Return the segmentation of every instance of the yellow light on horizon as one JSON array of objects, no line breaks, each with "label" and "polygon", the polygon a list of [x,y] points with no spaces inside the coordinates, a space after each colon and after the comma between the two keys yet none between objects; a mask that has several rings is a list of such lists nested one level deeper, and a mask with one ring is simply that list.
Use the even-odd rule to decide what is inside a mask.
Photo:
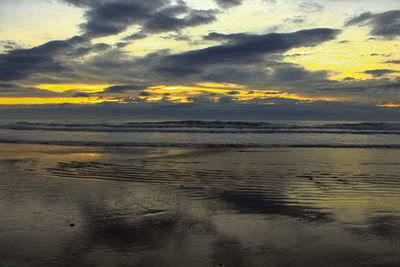
[{"label": "yellow light on horizon", "polygon": [[40,84],[36,86],[36,88],[55,92],[63,92],[67,91],[74,90],[81,92],[90,93],[102,92],[103,91],[107,88],[113,85],[109,84]]},{"label": "yellow light on horizon", "polygon": [[161,96],[150,96],[152,97],[148,97],[144,98],[147,100],[145,101],[152,102],[157,102],[162,100],[164,98]]},{"label": "yellow light on horizon", "polygon": [[202,87],[213,88],[231,89],[243,89],[247,88],[243,85],[231,83],[224,83],[206,82],[201,82],[203,83],[198,83],[196,84]]},{"label": "yellow light on horizon", "polygon": [[[232,88],[201,87],[193,86],[184,86],[178,85],[172,86],[160,85],[151,87],[146,90],[152,94],[150,97],[143,97],[149,102],[156,102],[165,99],[172,102],[179,103],[186,103],[191,102],[187,97],[199,95],[203,93],[211,93],[217,95],[214,99],[215,101],[219,100],[218,96],[230,96],[234,101],[246,101],[258,98],[266,99],[269,98],[283,98],[301,101],[337,101],[344,100],[336,97],[318,97],[295,94],[272,89],[256,90],[248,90],[245,86],[239,85],[235,85],[236,88],[243,88],[239,90],[232,90]],[[220,85],[222,84],[206,83],[209,85]],[[235,91],[235,94],[228,94],[232,91]],[[164,94],[168,92],[168,96]]]},{"label": "yellow light on horizon", "polygon": [[113,102],[118,101],[112,99],[93,97],[38,97],[20,97],[16,98],[0,98],[0,105],[32,105],[55,104],[94,104],[106,102]]},{"label": "yellow light on horizon", "polygon": [[[147,102],[155,102],[166,101],[174,103],[188,103],[193,102],[190,98],[204,95],[217,102],[221,96],[229,96],[235,101],[240,102],[249,101],[255,99],[266,99],[282,98],[308,102],[319,101],[347,101],[344,98],[302,95],[269,88],[269,89],[248,90],[244,85],[233,85],[237,88],[244,88],[233,90],[230,88],[201,87],[193,86],[170,85],[157,85],[144,90],[151,94],[148,96],[139,96],[139,98]],[[94,104],[108,102],[127,103],[127,96],[115,97],[96,97],[91,97],[6,97],[0,98],[0,105],[30,105],[53,104]],[[67,84],[64,88],[69,88]]]}]

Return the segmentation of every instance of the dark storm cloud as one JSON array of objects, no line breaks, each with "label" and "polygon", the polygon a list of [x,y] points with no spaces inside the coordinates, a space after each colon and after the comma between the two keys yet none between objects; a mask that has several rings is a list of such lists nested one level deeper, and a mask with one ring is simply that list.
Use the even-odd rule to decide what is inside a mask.
[{"label": "dark storm cloud", "polygon": [[385,101],[391,101],[397,98],[400,91],[400,81],[395,81],[389,82],[385,79],[375,79],[373,80],[349,80],[344,83],[336,82],[332,82],[325,87],[321,86],[310,91],[314,91],[320,94],[324,92],[329,92],[335,96],[356,96],[360,102],[366,101],[371,102],[371,99],[374,99],[375,103],[379,103]]},{"label": "dark storm cloud", "polygon": [[34,73],[41,72],[60,72],[65,70],[65,67],[54,58],[62,53],[71,52],[75,51],[76,47],[87,42],[83,37],[73,37],[67,40],[51,41],[39,46],[34,47],[30,49],[18,49],[10,51],[8,54],[0,54],[0,80],[7,81],[25,78]]},{"label": "dark storm cloud", "polygon": [[88,93],[82,92],[78,92],[74,94],[73,93],[73,97],[89,97],[92,96]]},{"label": "dark storm cloud", "polygon": [[148,1],[143,0],[129,1],[114,1],[106,2],[102,4],[94,6],[86,12],[87,22],[82,25],[86,35],[90,37],[98,37],[117,34],[126,30],[130,26],[136,24],[141,24],[154,14],[155,11],[165,6],[165,2],[160,0]]},{"label": "dark storm cloud", "polygon": [[242,0],[215,0],[218,5],[224,8],[229,8],[240,5],[242,4]]},{"label": "dark storm cloud", "polygon": [[75,65],[68,65],[67,62],[92,53],[104,52],[110,49],[112,47],[103,43],[91,44],[86,38],[79,36],[75,36],[66,40],[57,40],[48,42],[42,45],[27,49],[16,49],[0,55],[0,81],[9,81],[27,78],[34,74],[42,73],[63,73],[64,76],[70,76]]},{"label": "dark storm cloud", "polygon": [[372,27],[371,31],[371,35],[378,36],[390,39],[392,39],[400,35],[400,10],[394,10],[381,13],[375,13],[366,12],[359,15],[347,21],[345,25],[347,26],[356,25],[367,25]]},{"label": "dark storm cloud", "polygon": [[68,56],[77,57],[85,56],[86,55],[90,53],[95,53],[105,51],[112,48],[111,47],[111,46],[107,44],[103,43],[97,43],[97,44],[80,47],[68,53]]},{"label": "dark storm cloud", "polygon": [[220,82],[224,82],[242,84],[249,84],[253,85],[258,83],[260,81],[267,81],[269,77],[267,72],[261,67],[261,68],[257,65],[247,67],[241,66],[226,66],[215,68],[208,68],[204,72],[199,78],[200,80],[205,81]]},{"label": "dark storm cloud", "polygon": [[151,93],[143,91],[141,92],[140,92],[139,96],[150,96],[151,94]]},{"label": "dark storm cloud", "polygon": [[164,13],[163,11],[152,16],[143,26],[143,30],[146,32],[157,33],[161,32],[174,31],[182,29],[186,27],[191,27],[200,25],[210,23],[216,20],[217,11],[213,10],[191,10],[185,17],[181,18],[175,17]]},{"label": "dark storm cloud", "polygon": [[63,0],[66,2],[87,9],[85,15],[87,21],[81,25],[84,35],[89,38],[93,38],[111,35],[115,35],[125,31],[131,26],[135,25],[141,27],[140,31],[125,38],[125,41],[146,38],[148,33],[155,33],[179,30],[188,27],[192,27],[212,22],[216,20],[216,10],[199,10],[188,7],[184,1],[178,1],[174,4],[167,0],[117,0],[113,1],[109,0],[83,1],[73,0]]},{"label": "dark storm cloud", "polygon": [[369,90],[368,87],[362,86],[345,86],[341,87],[338,86],[334,87],[319,88],[316,90],[323,91],[339,92],[354,93],[358,93],[365,92]]},{"label": "dark storm cloud", "polygon": [[166,56],[163,60],[162,67],[157,69],[159,70],[171,73],[184,74],[196,73],[200,71],[195,66],[219,64],[245,64],[262,62],[265,54],[274,53],[281,53],[295,47],[310,46],[314,46],[323,42],[334,39],[340,31],[332,29],[321,28],[317,29],[304,30],[292,33],[273,33],[261,35],[250,35],[227,43],[198,50],[194,50],[178,54]]},{"label": "dark storm cloud", "polygon": [[138,90],[143,90],[147,88],[147,86],[141,85],[116,85],[108,87],[103,91],[106,93],[123,93],[127,91]]},{"label": "dark storm cloud", "polygon": [[384,75],[398,72],[399,71],[387,69],[374,69],[372,70],[368,70],[363,72],[363,73],[371,75],[375,77],[379,77],[384,76]]},{"label": "dark storm cloud", "polygon": [[[230,61],[230,57],[220,61],[201,63],[196,63],[177,61],[171,60],[176,56],[184,55],[187,53],[171,54],[169,50],[161,50],[142,57],[134,57],[115,49],[91,59],[83,66],[77,67],[75,73],[79,73],[79,75],[95,77],[101,81],[117,81],[121,84],[140,84],[144,81],[149,81],[148,86],[164,84],[176,84],[178,76],[180,84],[192,85],[197,82],[225,82],[241,84],[253,89],[264,89],[273,86],[277,88],[284,87],[297,88],[298,93],[303,92],[303,88],[311,88],[320,86],[320,83],[326,83],[326,72],[308,72],[299,66],[283,62],[281,52],[278,47],[273,47],[273,52],[264,54],[263,50],[257,54],[259,61],[239,61],[240,58],[246,56],[241,49]],[[244,45],[247,41],[257,39],[258,35],[238,34],[242,38],[232,38],[237,40],[211,47],[227,47]],[[271,38],[264,46],[276,45],[274,36],[278,36],[279,42],[291,42],[292,37],[299,41],[298,34],[270,34]],[[310,41],[303,40],[304,45],[310,45]],[[238,61],[242,64],[234,64]],[[123,92],[117,88],[116,90]]]},{"label": "dark storm cloud", "polygon": [[384,63],[395,64],[400,64],[400,60],[387,60],[389,61],[385,61]]},{"label": "dark storm cloud", "polygon": [[361,14],[360,15],[355,17],[351,19],[346,22],[346,26],[354,25],[357,24],[362,23],[371,19],[374,17],[373,13],[369,12],[365,12]]},{"label": "dark storm cloud", "polygon": [[228,96],[222,96],[218,98],[218,103],[225,104],[231,103],[235,103],[234,99],[232,97]]},{"label": "dark storm cloud", "polygon": [[0,81],[0,97],[24,97],[28,96],[39,97],[51,97],[58,96],[61,94],[45,90],[41,90],[36,88],[29,87],[25,87],[18,85],[10,83],[1,83]]},{"label": "dark storm cloud", "polygon": [[228,94],[231,95],[236,95],[241,93],[238,91],[229,91]]},{"label": "dark storm cloud", "polygon": [[301,67],[297,66],[296,67],[292,66],[288,66],[284,67],[280,67],[276,69],[273,75],[273,78],[280,82],[295,82],[309,80],[313,79],[317,79],[321,80],[322,79],[327,78],[327,73],[323,71],[315,72],[308,71],[305,69]]},{"label": "dark storm cloud", "polygon": [[122,48],[130,44],[131,42],[131,41],[144,39],[148,37],[148,34],[143,32],[138,32],[131,34],[123,38],[122,41],[119,42],[114,45],[118,48]]},{"label": "dark storm cloud", "polygon": [[75,6],[82,7],[86,7],[95,6],[103,3],[107,1],[105,0],[63,0],[61,1],[69,3]]},{"label": "dark storm cloud", "polygon": [[381,88],[387,91],[400,91],[400,81],[398,82],[394,82],[388,83],[381,85]]},{"label": "dark storm cloud", "polygon": [[203,40],[212,41],[238,41],[247,39],[251,37],[253,37],[256,35],[252,35],[244,33],[226,34],[215,32],[211,32],[204,36],[203,35]]},{"label": "dark storm cloud", "polygon": [[146,38],[148,35],[144,33],[140,32],[136,33],[129,35],[122,39],[125,40],[138,40]]}]

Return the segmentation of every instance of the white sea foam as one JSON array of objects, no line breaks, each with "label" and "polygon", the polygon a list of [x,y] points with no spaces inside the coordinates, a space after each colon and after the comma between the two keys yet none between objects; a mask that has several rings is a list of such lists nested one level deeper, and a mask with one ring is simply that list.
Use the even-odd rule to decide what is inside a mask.
[{"label": "white sea foam", "polygon": [[9,143],[52,144],[61,145],[100,146],[163,147],[390,147],[395,148],[400,147],[400,123],[372,122],[281,122],[211,121],[191,120],[193,121],[134,122],[109,122],[89,123],[81,121],[73,121],[57,122],[53,121],[29,122],[0,122],[0,142]]}]

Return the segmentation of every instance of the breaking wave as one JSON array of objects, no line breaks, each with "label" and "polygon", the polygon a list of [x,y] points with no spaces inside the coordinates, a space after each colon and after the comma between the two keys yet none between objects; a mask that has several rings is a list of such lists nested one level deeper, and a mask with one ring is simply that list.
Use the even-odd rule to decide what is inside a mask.
[{"label": "breaking wave", "polygon": [[359,122],[355,123],[329,122],[257,122],[235,121],[209,121],[192,120],[188,121],[138,122],[113,122],[87,123],[82,121],[46,122],[0,122],[0,143],[42,144],[74,146],[159,147],[230,148],[251,147],[258,148],[281,147],[358,147],[381,148],[400,148],[400,123],[390,122]]},{"label": "breaking wave", "polygon": [[400,135],[400,123],[376,122],[346,123],[318,123],[308,122],[304,123],[296,122],[277,123],[263,122],[225,121],[207,121],[192,120],[188,121],[141,122],[109,123],[81,123],[59,122],[22,122],[0,123],[0,129],[19,130],[65,131],[70,132],[143,132],[186,133],[312,133],[357,134],[389,134]]},{"label": "breaking wave", "polygon": [[316,144],[302,143],[304,144],[284,143],[212,143],[203,143],[199,142],[189,143],[161,142],[114,142],[92,141],[83,141],[61,140],[32,140],[0,139],[0,143],[23,144],[37,144],[48,145],[71,146],[85,146],[116,147],[171,147],[194,148],[292,148],[364,148],[400,148],[400,144],[354,144],[336,143],[330,144],[324,143]]}]

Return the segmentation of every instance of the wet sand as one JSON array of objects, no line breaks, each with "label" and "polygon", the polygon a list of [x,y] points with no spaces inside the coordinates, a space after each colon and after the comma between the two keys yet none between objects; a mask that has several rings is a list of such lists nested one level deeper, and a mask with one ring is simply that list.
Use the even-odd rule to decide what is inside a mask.
[{"label": "wet sand", "polygon": [[0,144],[0,266],[263,266],[400,266],[400,149],[345,148],[203,149],[168,148],[110,148]]}]

